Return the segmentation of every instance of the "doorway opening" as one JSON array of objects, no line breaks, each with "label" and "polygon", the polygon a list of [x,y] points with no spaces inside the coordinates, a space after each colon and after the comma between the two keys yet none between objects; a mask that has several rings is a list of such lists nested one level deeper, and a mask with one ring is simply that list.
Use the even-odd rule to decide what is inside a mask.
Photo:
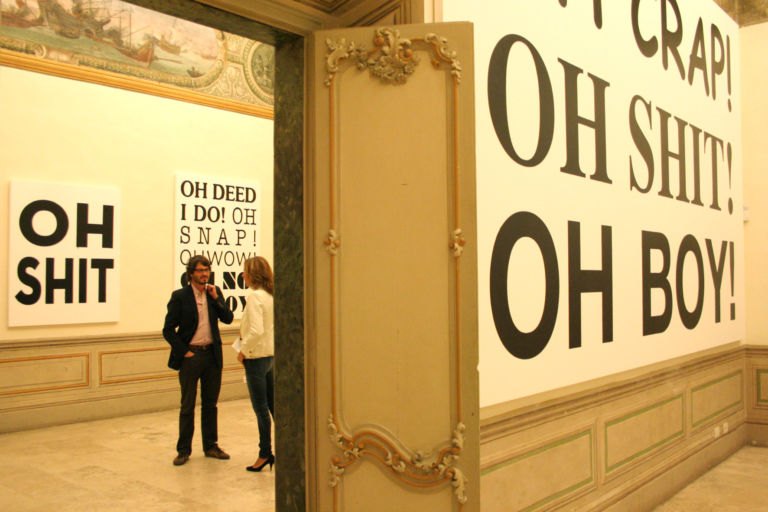
[{"label": "doorway opening", "polygon": [[303,191],[304,169],[303,139],[304,129],[304,37],[196,2],[178,2],[174,0],[126,0],[133,4],[271,45],[275,48],[274,117],[274,181],[273,244],[275,284],[275,451],[279,454],[276,463],[276,509],[282,512],[304,511],[306,506],[305,449],[304,312]]}]

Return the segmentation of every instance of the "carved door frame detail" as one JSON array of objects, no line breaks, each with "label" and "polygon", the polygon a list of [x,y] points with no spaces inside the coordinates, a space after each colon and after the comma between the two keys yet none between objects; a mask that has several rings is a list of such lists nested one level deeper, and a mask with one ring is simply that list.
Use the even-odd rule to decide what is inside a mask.
[{"label": "carved door frame detail", "polygon": [[[447,484],[452,486],[460,512],[467,500],[465,487],[467,480],[463,473],[456,465],[463,451],[465,426],[462,416],[461,333],[461,310],[460,265],[462,252],[466,242],[460,227],[459,204],[459,159],[458,88],[461,81],[462,68],[455,51],[450,50],[446,39],[430,32],[422,38],[407,39],[400,37],[399,31],[389,28],[376,28],[373,38],[373,47],[369,49],[353,41],[326,39],[325,83],[329,92],[329,194],[330,206],[328,235],[323,242],[330,259],[330,350],[331,410],[328,420],[328,427],[332,442],[342,451],[331,459],[329,484],[333,489],[333,511],[339,510],[339,485],[346,468],[365,457],[379,462],[400,481],[410,486],[424,488]],[[452,438],[429,451],[414,451],[386,432],[369,428],[348,432],[343,429],[338,403],[337,332],[336,282],[338,273],[338,258],[342,245],[342,237],[337,225],[336,198],[337,177],[335,101],[336,97],[335,78],[344,65],[353,65],[360,71],[366,70],[386,84],[405,85],[420,63],[418,52],[427,52],[434,70],[450,72],[452,80],[452,130],[453,158],[447,170],[453,177],[454,230],[447,234],[447,248],[452,252],[455,262],[456,347],[455,351],[456,389],[455,419]]]}]

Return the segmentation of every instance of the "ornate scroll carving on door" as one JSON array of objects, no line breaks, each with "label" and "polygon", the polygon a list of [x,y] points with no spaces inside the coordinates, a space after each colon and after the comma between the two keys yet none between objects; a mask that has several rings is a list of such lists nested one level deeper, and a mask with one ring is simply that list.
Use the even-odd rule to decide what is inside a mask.
[{"label": "ornate scroll carving on door", "polygon": [[[329,92],[329,176],[330,224],[324,247],[330,258],[330,347],[331,411],[327,422],[332,441],[340,452],[330,462],[330,484],[333,489],[334,512],[339,508],[339,487],[346,469],[365,458],[380,464],[397,479],[408,486],[423,488],[451,485],[460,511],[467,500],[465,476],[456,464],[463,452],[465,425],[462,419],[460,281],[460,268],[462,252],[466,242],[461,231],[459,213],[458,116],[458,91],[462,70],[455,51],[451,51],[446,39],[431,33],[421,38],[403,39],[398,31],[390,28],[375,29],[372,48],[344,39],[334,41],[326,40],[325,84]],[[338,172],[335,108],[337,74],[353,66],[359,71],[366,71],[384,83],[403,86],[417,70],[424,54],[435,71],[450,73],[450,99],[447,103],[452,111],[452,124],[448,132],[452,137],[453,158],[449,160],[446,179],[452,186],[453,228],[446,235],[446,247],[455,261],[455,321],[456,343],[451,357],[455,358],[454,404],[452,438],[427,451],[410,449],[386,429],[368,426],[346,432],[339,410],[339,364],[337,324],[337,276],[339,271],[343,236],[337,224],[336,200]]]}]

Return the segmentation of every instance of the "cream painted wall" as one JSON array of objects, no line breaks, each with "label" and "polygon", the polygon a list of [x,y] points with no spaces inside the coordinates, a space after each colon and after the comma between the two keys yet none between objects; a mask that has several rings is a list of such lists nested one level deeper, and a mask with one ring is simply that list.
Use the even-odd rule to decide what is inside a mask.
[{"label": "cream painted wall", "polygon": [[768,300],[768,272],[765,265],[768,260],[768,189],[768,139],[765,121],[768,117],[768,69],[765,58],[765,50],[768,46],[768,22],[742,28],[740,32],[741,40],[742,93],[743,103],[742,119],[744,194],[744,206],[749,209],[745,214],[745,261],[747,277],[745,281],[746,303],[746,343],[768,345],[768,316],[765,311]]},{"label": "cream painted wall", "polygon": [[[6,283],[0,295],[0,341],[156,332],[161,329],[167,300],[173,287],[173,241],[174,172],[181,172],[260,181],[262,189],[262,223],[260,244],[266,257],[272,262],[273,160],[273,121],[137,93],[0,66],[0,202],[5,206],[0,209],[0,274]],[[72,184],[87,184],[119,187],[122,193],[120,265],[120,321],[111,323],[7,328],[8,276],[8,218],[9,182],[12,178]]]}]

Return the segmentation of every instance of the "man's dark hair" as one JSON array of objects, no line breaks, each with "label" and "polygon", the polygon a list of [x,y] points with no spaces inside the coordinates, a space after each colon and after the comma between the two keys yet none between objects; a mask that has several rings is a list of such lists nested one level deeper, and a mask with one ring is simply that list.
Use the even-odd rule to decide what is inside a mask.
[{"label": "man's dark hair", "polygon": [[188,276],[191,276],[198,264],[200,264],[210,269],[211,265],[207,257],[200,255],[193,255],[189,260],[186,268]]}]

